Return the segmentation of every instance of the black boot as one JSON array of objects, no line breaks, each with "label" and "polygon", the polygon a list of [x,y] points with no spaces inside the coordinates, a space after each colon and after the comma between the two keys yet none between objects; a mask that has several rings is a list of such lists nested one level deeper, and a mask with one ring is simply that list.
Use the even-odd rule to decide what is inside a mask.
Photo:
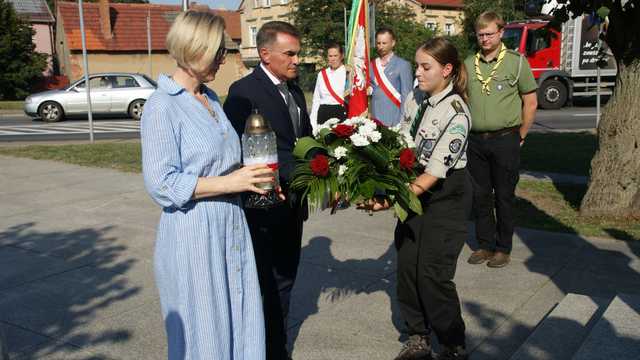
[{"label": "black boot", "polygon": [[452,347],[444,346],[442,351],[437,355],[436,360],[468,360],[468,354],[464,346],[456,346]]},{"label": "black boot", "polygon": [[395,359],[396,360],[431,360],[431,347],[430,340],[429,336],[423,335],[411,335],[407,341],[405,342],[401,351]]}]

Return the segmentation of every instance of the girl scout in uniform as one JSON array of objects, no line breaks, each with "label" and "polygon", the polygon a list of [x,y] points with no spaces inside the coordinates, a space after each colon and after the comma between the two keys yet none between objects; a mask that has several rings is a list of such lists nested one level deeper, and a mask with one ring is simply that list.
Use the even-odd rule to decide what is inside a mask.
[{"label": "girl scout in uniform", "polygon": [[[418,48],[415,58],[417,66],[416,73],[419,88],[425,96],[416,96],[416,91],[409,95],[403,113],[401,127],[413,136],[416,144],[416,157],[425,170],[409,187],[421,199],[423,215],[415,216],[396,226],[395,241],[398,254],[397,288],[400,311],[408,327],[409,337],[396,359],[431,359],[430,333],[434,330],[443,350],[438,354],[437,359],[466,359],[465,342],[465,326],[461,314],[459,298],[453,281],[457,260],[467,236],[466,214],[471,204],[471,184],[466,169],[466,152],[468,132],[472,124],[466,103],[466,72],[452,43],[440,37],[428,41]],[[374,203],[371,210],[387,209],[388,204]]]}]

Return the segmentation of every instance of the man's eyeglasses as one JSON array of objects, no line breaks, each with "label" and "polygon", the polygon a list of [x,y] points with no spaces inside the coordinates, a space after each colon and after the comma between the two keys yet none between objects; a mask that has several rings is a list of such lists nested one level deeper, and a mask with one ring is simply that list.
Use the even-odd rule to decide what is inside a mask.
[{"label": "man's eyeglasses", "polygon": [[487,33],[477,33],[476,36],[479,39],[487,38],[488,39],[492,38],[500,31],[495,31],[497,32]]}]

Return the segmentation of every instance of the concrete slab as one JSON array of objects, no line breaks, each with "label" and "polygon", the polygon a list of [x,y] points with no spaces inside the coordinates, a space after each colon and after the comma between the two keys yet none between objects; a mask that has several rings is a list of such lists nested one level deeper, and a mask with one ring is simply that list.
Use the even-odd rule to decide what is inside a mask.
[{"label": "concrete slab", "polygon": [[[4,338],[0,338],[0,343],[2,340],[7,348],[5,350],[9,357],[9,359],[14,359],[24,352],[33,347],[48,341],[51,340],[44,336],[10,324],[0,321],[0,335],[4,334]],[[0,358],[2,358],[3,354],[0,350]]]},{"label": "concrete slab", "polygon": [[597,322],[580,348],[572,359],[579,360],[612,359],[621,360],[635,360],[640,359],[640,332],[638,331],[640,322],[640,296],[627,294],[618,296],[614,299],[604,313],[601,319]]},{"label": "concrete slab", "polygon": [[[157,301],[157,291],[153,285],[153,275],[149,270],[150,264],[146,264],[132,269],[130,264],[118,264],[116,268],[120,273],[109,271],[110,267],[100,269],[85,267],[53,276],[15,288],[0,293],[0,309],[7,309],[0,314],[0,320],[54,339],[64,339],[70,333],[89,324],[101,322],[106,319]],[[124,267],[130,267],[125,275]]]},{"label": "concrete slab", "polygon": [[77,268],[84,266],[89,262],[82,259],[78,259],[71,261],[66,261],[39,253],[6,246],[0,248],[0,268],[3,268],[0,272],[0,292],[35,280],[42,279]]},{"label": "concrete slab", "polygon": [[515,360],[539,360],[570,359],[580,346],[591,328],[602,315],[609,301],[603,298],[597,298],[574,294],[568,294],[548,316],[542,321],[531,335],[520,347],[510,359]]}]

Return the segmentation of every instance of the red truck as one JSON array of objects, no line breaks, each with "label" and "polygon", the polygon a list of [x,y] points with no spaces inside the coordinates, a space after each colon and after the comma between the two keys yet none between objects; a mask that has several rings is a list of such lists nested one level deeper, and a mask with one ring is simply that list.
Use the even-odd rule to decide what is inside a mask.
[{"label": "red truck", "polygon": [[[508,47],[518,51],[526,58],[529,63],[539,87],[537,92],[539,107],[546,109],[557,109],[571,102],[574,97],[588,97],[597,95],[597,65],[599,52],[609,52],[604,43],[601,44],[603,50],[599,50],[598,39],[599,30],[597,25],[592,24],[590,18],[585,16],[581,16],[564,23],[560,31],[546,26],[549,20],[531,20],[515,21],[506,25],[503,40]],[[606,56],[606,66],[600,68],[600,95],[611,95],[615,83],[616,65],[613,56]]]}]

